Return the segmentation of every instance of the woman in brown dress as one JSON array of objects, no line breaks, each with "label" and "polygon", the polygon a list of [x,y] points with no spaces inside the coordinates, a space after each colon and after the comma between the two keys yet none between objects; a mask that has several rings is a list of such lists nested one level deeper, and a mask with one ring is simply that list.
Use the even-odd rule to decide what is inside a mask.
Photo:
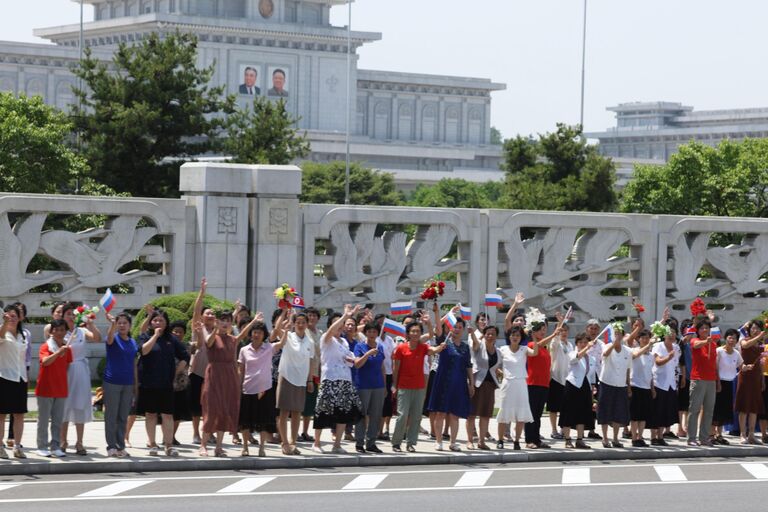
[{"label": "woman in brown dress", "polygon": [[230,331],[233,319],[232,312],[224,311],[218,314],[214,329],[206,340],[202,333],[202,321],[195,325],[199,339],[205,339],[208,359],[201,395],[201,403],[203,414],[203,436],[199,453],[202,456],[207,456],[207,442],[214,431],[217,435],[216,440],[215,457],[226,457],[222,447],[224,433],[237,431],[240,399],[240,385],[236,367],[236,352],[239,341],[247,335],[248,331],[244,329],[236,338],[226,333]]},{"label": "woman in brown dress", "polygon": [[764,327],[763,322],[759,320],[754,320],[744,325],[748,334],[741,340],[741,353],[744,364],[738,376],[735,404],[735,409],[738,413],[742,444],[762,444],[754,437],[757,415],[764,412],[762,393],[764,383],[760,358],[763,350],[762,343],[764,336],[763,331]]}]

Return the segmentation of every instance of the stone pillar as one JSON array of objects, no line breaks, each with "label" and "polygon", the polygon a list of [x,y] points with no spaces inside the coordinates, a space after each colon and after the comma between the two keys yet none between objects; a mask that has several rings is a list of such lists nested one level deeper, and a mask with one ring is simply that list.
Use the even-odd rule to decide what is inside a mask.
[{"label": "stone pillar", "polygon": [[263,312],[268,320],[277,303],[273,295],[274,289],[286,281],[302,293],[301,272],[301,231],[299,203],[299,196],[301,192],[301,171],[297,166],[289,165],[283,166],[257,165],[250,166],[252,195],[249,201],[250,246],[248,255],[247,296],[248,305]]},{"label": "stone pillar", "polygon": [[195,223],[188,229],[187,248],[188,265],[192,268],[192,282],[194,289],[199,289],[200,278],[207,277],[209,293],[217,297],[233,301],[237,299],[246,300],[246,280],[248,260],[248,236],[249,200],[248,195],[251,191],[253,165],[195,162],[182,165],[180,175],[180,189],[189,206],[195,211]]}]

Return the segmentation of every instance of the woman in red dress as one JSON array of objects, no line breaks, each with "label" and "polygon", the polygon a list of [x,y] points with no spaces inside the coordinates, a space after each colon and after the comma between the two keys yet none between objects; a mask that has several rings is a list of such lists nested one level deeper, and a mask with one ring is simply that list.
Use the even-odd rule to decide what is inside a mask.
[{"label": "woman in red dress", "polygon": [[741,339],[741,353],[744,363],[738,376],[735,404],[735,409],[738,413],[741,436],[741,444],[760,444],[754,436],[757,416],[764,413],[764,406],[762,394],[764,384],[762,372],[761,358],[763,350],[762,343],[764,339],[763,324],[761,320],[754,320],[744,325],[747,335]]}]

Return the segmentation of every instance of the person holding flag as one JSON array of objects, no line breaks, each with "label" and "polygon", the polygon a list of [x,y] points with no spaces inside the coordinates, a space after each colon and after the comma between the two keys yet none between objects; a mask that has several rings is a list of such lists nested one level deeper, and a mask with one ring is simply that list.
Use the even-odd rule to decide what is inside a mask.
[{"label": "person holding flag", "polygon": [[[710,435],[718,382],[719,380],[717,369],[717,342],[711,338],[711,320],[700,316],[695,322],[696,335],[690,341],[692,357],[692,366],[690,378],[690,401],[688,415],[688,446],[714,446]],[[700,413],[702,418],[699,423]]]},{"label": "person holding flag", "polygon": [[353,375],[353,380],[362,404],[361,411],[361,417],[355,426],[356,452],[361,453],[383,453],[376,445],[384,399],[386,394],[385,387],[384,354],[383,346],[379,342],[379,329],[375,323],[367,323],[364,327],[363,333],[366,339],[365,343],[358,343],[354,349],[355,362],[354,366],[357,370]]},{"label": "person holding flag", "polygon": [[478,448],[482,450],[490,450],[486,443],[490,417],[493,416],[495,393],[500,384],[496,369],[500,369],[502,362],[496,350],[496,342],[498,334],[497,326],[484,326],[481,336],[478,338],[477,331],[470,330],[471,347],[472,377],[475,390],[471,400],[471,411],[466,423],[468,440],[467,449],[475,449],[472,442],[475,434],[474,423],[475,417],[480,417],[479,424]]},{"label": "person holding flag", "polygon": [[761,360],[763,350],[761,344],[765,338],[764,325],[762,321],[757,319],[749,322],[745,325],[748,335],[740,340],[741,352],[744,364],[739,373],[735,398],[735,409],[738,414],[742,444],[760,444],[755,435],[757,416],[765,413],[762,396],[763,384]]}]

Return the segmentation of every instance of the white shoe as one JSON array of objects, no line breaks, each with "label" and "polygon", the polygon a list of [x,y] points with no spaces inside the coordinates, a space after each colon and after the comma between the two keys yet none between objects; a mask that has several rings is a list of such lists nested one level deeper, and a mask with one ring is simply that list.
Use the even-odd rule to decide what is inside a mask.
[{"label": "white shoe", "polygon": [[310,449],[312,452],[319,453],[325,453],[325,451],[322,447],[313,445]]},{"label": "white shoe", "polygon": [[443,443],[441,442],[436,442],[434,446],[435,451],[444,451]]},{"label": "white shoe", "polygon": [[56,449],[52,451],[52,455],[55,457],[60,457],[58,458],[65,457],[66,457],[66,452],[60,449]]},{"label": "white shoe", "polygon": [[37,456],[45,457],[47,458],[52,456],[51,451],[50,451],[46,449],[40,449],[36,451]]},{"label": "white shoe", "polygon": [[108,449],[107,454],[108,457],[116,457],[117,455],[117,450],[115,449]]},{"label": "white shoe", "polygon": [[333,447],[331,451],[331,453],[336,454],[346,454],[347,452],[345,449],[339,446],[340,447]]}]

